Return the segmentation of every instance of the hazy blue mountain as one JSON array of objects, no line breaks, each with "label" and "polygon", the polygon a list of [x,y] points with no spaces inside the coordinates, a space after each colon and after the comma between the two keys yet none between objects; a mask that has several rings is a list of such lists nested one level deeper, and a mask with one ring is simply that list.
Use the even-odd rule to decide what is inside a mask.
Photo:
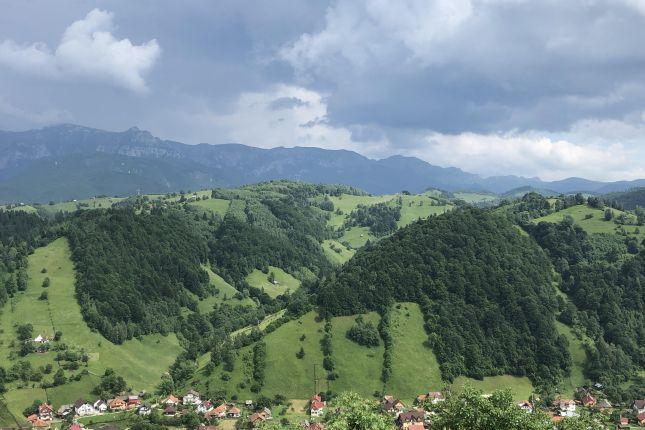
[{"label": "hazy blue mountain", "polygon": [[645,185],[645,180],[629,182],[606,183],[574,178],[549,183],[538,179],[513,176],[483,177],[454,168],[437,167],[414,157],[394,156],[379,160],[373,160],[351,151],[301,147],[264,149],[237,144],[208,144],[190,145],[158,138],[135,127],[123,132],[111,132],[73,125],[62,125],[21,132],[0,131],[0,202],[56,200],[87,197],[99,194],[116,195],[174,191],[207,187],[226,187],[283,178],[319,183],[338,183],[352,185],[376,194],[403,191],[419,192],[431,187],[451,191],[467,189],[502,193],[515,188],[527,186],[561,192],[587,191],[592,192],[612,192]]}]

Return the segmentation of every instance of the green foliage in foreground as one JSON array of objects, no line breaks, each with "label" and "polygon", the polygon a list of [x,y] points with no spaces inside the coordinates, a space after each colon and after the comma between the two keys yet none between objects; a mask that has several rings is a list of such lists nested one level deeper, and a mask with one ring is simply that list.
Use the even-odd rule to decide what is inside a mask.
[{"label": "green foliage in foreground", "polygon": [[386,430],[393,429],[392,421],[391,417],[381,414],[378,405],[374,402],[363,398],[357,394],[349,392],[340,394],[334,401],[334,404],[328,410],[324,418],[326,430]]},{"label": "green foliage in foreground", "polygon": [[468,388],[456,395],[448,395],[445,401],[434,404],[426,404],[427,409],[437,414],[433,419],[433,428],[449,430],[554,430],[593,430],[605,428],[600,424],[588,416],[577,418],[567,418],[554,426],[549,417],[542,412],[528,413],[518,408],[509,390],[494,392],[491,396],[485,397],[481,391],[477,391],[471,388]]}]

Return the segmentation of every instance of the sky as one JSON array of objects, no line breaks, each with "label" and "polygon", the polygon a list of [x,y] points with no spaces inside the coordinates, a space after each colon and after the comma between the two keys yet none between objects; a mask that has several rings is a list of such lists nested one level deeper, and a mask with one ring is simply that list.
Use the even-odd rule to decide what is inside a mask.
[{"label": "sky", "polygon": [[118,132],[137,125],[159,137],[191,144],[235,142],[258,147],[303,146],[352,150],[374,159],[397,154],[415,156],[438,166],[453,166],[486,176],[511,174],[552,180],[575,176],[604,180],[645,178],[645,0],[331,0],[209,1],[122,0],[108,1],[69,0],[0,0],[0,130],[22,130],[69,122]]}]

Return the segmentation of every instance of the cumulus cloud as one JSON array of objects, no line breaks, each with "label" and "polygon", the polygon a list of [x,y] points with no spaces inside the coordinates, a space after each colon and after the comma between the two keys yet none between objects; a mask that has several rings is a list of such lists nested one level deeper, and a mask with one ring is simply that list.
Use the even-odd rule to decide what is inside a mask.
[{"label": "cumulus cloud", "polygon": [[205,135],[217,135],[224,141],[241,143],[264,148],[304,146],[331,149],[345,149],[359,151],[363,153],[381,153],[387,143],[384,139],[367,140],[356,143],[352,138],[352,133],[347,128],[330,126],[327,120],[327,106],[324,95],[312,90],[290,85],[277,85],[261,92],[247,92],[240,95],[230,112],[226,113],[215,113],[205,109],[201,111],[184,114],[183,118],[190,127],[200,127]]},{"label": "cumulus cloud", "polygon": [[464,133],[456,135],[432,134],[427,135],[425,145],[412,152],[421,158],[443,165],[458,166],[468,171],[475,171],[488,176],[503,174],[513,174],[523,176],[536,176],[546,180],[555,180],[575,176],[604,180],[636,179],[645,175],[645,169],[632,162],[633,153],[620,144],[600,145],[585,145],[538,134],[528,133],[480,134],[472,133]]},{"label": "cumulus cloud", "polygon": [[328,10],[321,30],[305,34],[283,46],[278,55],[292,66],[304,85],[330,90],[329,117],[332,122],[348,126],[373,122],[392,128],[428,128],[445,133],[475,132],[487,133],[513,129],[567,130],[576,120],[592,117],[621,117],[630,112],[645,92],[645,76],[636,65],[645,61],[640,41],[645,37],[645,15],[633,11],[645,4],[642,0],[585,0],[530,2],[518,0],[403,0],[396,2],[376,0],[337,0]]},{"label": "cumulus cloud", "polygon": [[140,45],[133,44],[129,39],[117,39],[112,33],[114,29],[113,14],[107,11],[94,9],[83,18],[71,24],[65,31],[58,46],[53,51],[44,43],[40,42],[24,45],[8,39],[0,43],[0,63],[19,71],[56,79],[71,80],[80,78],[92,81],[105,82],[136,92],[142,93],[148,90],[144,77],[153,67],[160,55],[161,50],[155,38]]}]

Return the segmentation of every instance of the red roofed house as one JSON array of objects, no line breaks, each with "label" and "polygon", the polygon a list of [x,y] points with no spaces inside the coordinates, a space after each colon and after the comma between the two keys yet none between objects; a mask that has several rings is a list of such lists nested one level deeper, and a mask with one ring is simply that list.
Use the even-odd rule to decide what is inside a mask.
[{"label": "red roofed house", "polygon": [[585,395],[581,400],[582,405],[585,407],[592,407],[596,405],[597,401],[598,400],[594,397],[590,395]]},{"label": "red roofed house", "polygon": [[32,428],[49,428],[50,426],[50,422],[38,419],[32,423]]},{"label": "red roofed house", "polygon": [[426,430],[424,424],[422,423],[411,423],[407,428],[407,430]]},{"label": "red roofed house", "polygon": [[128,396],[126,406],[127,409],[132,409],[138,407],[141,403],[141,402],[138,396]]},{"label": "red roofed house", "polygon": [[258,427],[261,423],[272,418],[272,416],[271,411],[265,408],[264,410],[257,412],[253,414],[249,417],[249,421],[254,429]]},{"label": "red roofed house", "polygon": [[83,428],[80,424],[76,423],[72,423],[69,427],[69,429],[67,430],[82,430]]},{"label": "red roofed house", "polygon": [[236,407],[237,406],[233,406],[229,408],[226,414],[228,418],[239,418],[241,415],[241,410]]},{"label": "red roofed house", "polygon": [[310,415],[314,417],[319,417],[323,415],[326,404],[319,395],[314,395],[310,400]]},{"label": "red roofed house", "polygon": [[167,399],[166,398],[163,402],[163,404],[168,405],[176,406],[179,402],[178,397],[177,399],[174,395],[170,394]]},{"label": "red roofed house", "polygon": [[118,397],[113,399],[108,400],[108,406],[111,411],[121,411],[126,409],[126,402],[122,399]]},{"label": "red roofed house", "polygon": [[640,426],[645,426],[645,412],[641,412],[643,413],[638,414],[637,419],[638,422]]},{"label": "red roofed house", "polygon": [[225,418],[226,416],[227,409],[227,405],[224,403],[219,406],[206,413],[205,412],[205,417],[208,418]]}]

